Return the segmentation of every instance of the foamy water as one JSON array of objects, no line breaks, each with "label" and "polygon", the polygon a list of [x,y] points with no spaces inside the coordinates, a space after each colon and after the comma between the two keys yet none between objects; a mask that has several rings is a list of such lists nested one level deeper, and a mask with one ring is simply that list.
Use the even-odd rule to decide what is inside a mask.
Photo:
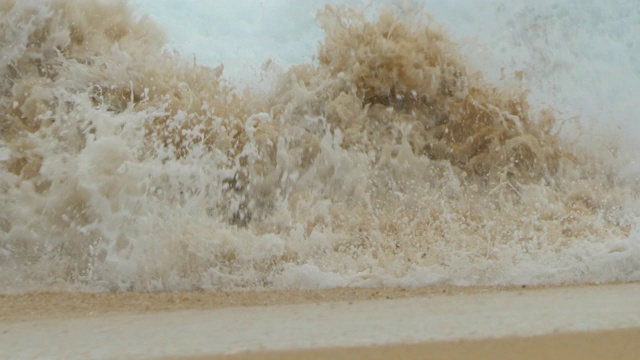
[{"label": "foamy water", "polygon": [[[505,5],[494,1],[484,11],[433,3],[437,24],[418,8],[398,7],[390,12],[353,3],[354,9],[323,7],[318,3],[290,8],[287,2],[271,2],[266,15],[242,18],[246,3],[220,7],[222,14],[234,14],[247,34],[255,34],[274,13],[298,20],[265,27],[271,53],[234,45],[235,27],[202,27],[203,19],[191,21],[196,47],[224,32],[212,50],[184,58],[172,51],[186,33],[171,32],[168,43],[160,27],[180,28],[161,16],[206,13],[204,2],[154,2],[159,9],[149,20],[132,7],[121,1],[0,1],[2,75],[0,155],[0,290],[5,293],[48,290],[83,291],[133,291],[401,285],[456,284],[540,284],[627,281],[640,279],[640,235],[637,230],[639,169],[634,162],[635,102],[639,93],[638,42],[631,34],[640,17],[637,3],[620,1],[574,8],[578,2]],[[321,8],[316,21],[324,35],[315,44],[316,31],[303,15]],[[611,47],[587,46],[586,35]],[[491,47],[481,39],[488,34],[500,34]],[[491,13],[496,19],[491,27],[480,20]],[[229,61],[227,77],[217,62]],[[284,46],[274,57],[271,42]]]}]

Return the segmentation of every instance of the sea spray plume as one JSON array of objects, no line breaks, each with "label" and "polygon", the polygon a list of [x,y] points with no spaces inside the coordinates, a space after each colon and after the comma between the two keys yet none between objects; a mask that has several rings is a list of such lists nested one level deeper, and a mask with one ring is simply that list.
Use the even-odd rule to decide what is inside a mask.
[{"label": "sea spray plume", "polygon": [[[114,264],[106,258],[134,258],[137,251],[144,255],[146,245],[160,248],[159,263],[175,261],[165,256],[175,244],[155,245],[134,240],[146,231],[145,215],[157,200],[161,207],[200,206],[215,218],[232,219],[237,216],[243,197],[216,184],[238,182],[236,154],[242,151],[241,138],[244,133],[244,112],[250,101],[240,101],[233,89],[221,80],[222,68],[195,67],[165,49],[165,35],[145,17],[137,21],[126,1],[4,1],[0,1],[3,61],[0,74],[3,78],[0,103],[2,122],[1,141],[9,153],[3,160],[0,185],[3,207],[0,217],[3,231],[2,253],[7,263],[19,268],[18,278],[32,272],[41,281],[54,282],[96,281],[97,266]],[[142,268],[121,276],[118,272],[125,267],[155,267],[152,263],[120,264],[121,269],[103,270],[118,280],[108,286],[125,286],[137,272],[156,271]]]},{"label": "sea spray plume", "polygon": [[[341,91],[359,98],[371,119],[378,119],[378,124],[364,128],[374,137],[383,135],[378,129],[388,124],[403,123],[412,125],[409,140],[414,153],[436,160],[447,160],[471,176],[479,176],[495,182],[507,173],[521,180],[529,181],[544,177],[549,178],[556,172],[559,158],[572,156],[560,150],[557,138],[552,134],[554,118],[548,115],[537,122],[531,120],[525,91],[519,88],[497,89],[484,82],[480,74],[467,74],[466,66],[457,49],[444,32],[434,25],[424,24],[424,16],[406,16],[401,19],[389,11],[383,12],[376,23],[368,22],[361,13],[328,7],[319,17],[326,34],[325,42],[320,46],[318,56],[322,70],[328,72],[330,76],[345,79],[345,86]],[[333,118],[348,127],[350,122],[334,110]]]},{"label": "sea spray plume", "polygon": [[[32,150],[31,136],[56,121],[71,122],[66,116],[84,105],[114,116],[125,113],[142,115],[145,131],[143,145],[136,149],[138,157],[160,156],[164,152],[169,158],[183,156],[199,143],[206,143],[208,149],[218,149],[222,152],[241,151],[235,137],[244,131],[241,119],[248,117],[243,106],[249,101],[241,102],[232,87],[225,85],[221,79],[222,67],[213,69],[191,66],[177,56],[164,50],[164,34],[145,17],[136,22],[126,1],[103,2],[89,1],[49,1],[44,3],[3,1],[4,36],[3,51],[6,60],[3,65],[2,74],[7,81],[3,82],[3,139],[13,154],[7,165],[10,172],[25,179],[38,175],[42,157]],[[59,145],[77,148],[84,147],[87,135],[94,134],[101,127],[92,119],[78,119],[81,123],[71,124],[64,134],[55,134],[55,128],[49,136],[64,136]]]},{"label": "sea spray plume", "polygon": [[[164,49],[165,39],[161,31],[145,17],[136,22],[126,1],[100,2],[73,2],[53,1],[42,3],[3,1],[6,35],[13,37],[4,41],[6,61],[3,70],[6,81],[4,91],[14,91],[18,107],[11,104],[5,105],[16,118],[29,119],[33,124],[23,124],[32,132],[39,128],[42,116],[51,105],[53,89],[63,89],[68,92],[89,94],[94,106],[103,108],[113,113],[120,113],[132,107],[135,112],[154,108],[155,121],[149,130],[153,135],[159,130],[176,152],[185,152],[188,131],[181,131],[212,120],[205,115],[213,111],[223,119],[241,117],[243,110],[232,88],[221,81],[222,67],[211,69],[191,65]],[[177,126],[170,127],[166,123],[181,112],[189,115]],[[39,91],[29,91],[32,87]]]},{"label": "sea spray plume", "polygon": [[476,280],[462,280],[467,283],[496,277],[495,271],[507,277],[503,265],[526,262],[530,252],[536,260],[528,266],[542,270],[560,252],[562,257],[598,239],[626,237],[631,226],[628,218],[610,206],[622,200],[618,191],[602,192],[608,186],[619,189],[612,181],[612,169],[595,158],[572,152],[573,145],[555,135],[553,111],[532,112],[526,100],[526,91],[517,85],[498,88],[483,81],[481,74],[467,74],[465,61],[443,31],[432,24],[425,24],[422,15],[400,18],[390,12],[383,12],[377,21],[368,21],[362,12],[329,6],[317,16],[326,36],[318,51],[319,68],[308,65],[295,66],[281,81],[272,101],[271,116],[295,137],[286,137],[287,154],[294,156],[296,180],[287,196],[292,222],[301,226],[310,239],[316,231],[334,241],[323,241],[332,247],[319,250],[330,254],[317,261],[326,269],[357,263],[350,271],[369,274],[381,268],[403,274],[428,268],[430,273],[450,273],[455,266],[486,269],[482,274],[466,274]]},{"label": "sea spray plume", "polygon": [[614,280],[634,265],[631,261],[619,266],[600,261],[614,270],[602,273],[588,268],[589,261],[602,256],[603,240],[615,240],[618,253],[633,226],[620,205],[628,191],[614,183],[612,173],[595,168],[554,134],[551,111],[534,121],[521,88],[498,89],[487,85],[478,74],[467,74],[464,60],[444,32],[421,20],[383,13],[377,21],[369,21],[358,11],[328,7],[318,16],[327,36],[319,48],[319,65],[303,64],[289,69],[272,92],[238,91],[222,79],[222,68],[199,67],[166,49],[163,34],[146,17],[136,21],[125,1],[62,1],[28,2],[0,0],[1,49],[7,61],[2,64],[0,181],[0,282],[7,291],[80,288],[88,291],[306,287],[403,283],[422,284],[438,281],[469,284]]}]

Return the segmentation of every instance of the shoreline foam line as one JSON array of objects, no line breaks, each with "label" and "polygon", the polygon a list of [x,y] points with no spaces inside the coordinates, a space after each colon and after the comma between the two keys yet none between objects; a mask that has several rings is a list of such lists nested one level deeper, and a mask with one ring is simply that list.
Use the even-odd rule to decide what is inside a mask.
[{"label": "shoreline foam line", "polygon": [[422,343],[514,337],[527,337],[550,334],[616,330],[640,327],[640,283],[583,287],[543,289],[523,292],[513,291],[403,299],[217,309],[206,311],[182,311],[139,315],[133,314],[99,315],[73,319],[44,319],[0,324],[0,358],[35,358],[45,356],[49,358],[134,358],[207,356],[262,351],[277,351]]}]

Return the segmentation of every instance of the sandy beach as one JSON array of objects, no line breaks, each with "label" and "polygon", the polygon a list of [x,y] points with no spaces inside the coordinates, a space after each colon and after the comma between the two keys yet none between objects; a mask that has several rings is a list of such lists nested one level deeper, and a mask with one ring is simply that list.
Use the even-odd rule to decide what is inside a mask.
[{"label": "sandy beach", "polygon": [[66,358],[249,359],[399,359],[452,359],[563,358],[598,359],[604,358],[633,359],[640,353],[640,283],[593,286],[529,288],[451,287],[364,289],[336,289],[313,291],[226,292],[163,293],[155,294],[69,294],[55,293],[0,297],[0,354],[2,358]]},{"label": "sandy beach", "polygon": [[313,350],[243,354],[232,356],[182,358],[192,360],[216,359],[241,360],[275,360],[304,359],[308,360],[331,359],[335,360],[360,359],[380,360],[385,359],[430,359],[434,360],[457,359],[518,359],[522,360],[545,359],[580,359],[585,360],[608,359],[636,359],[640,350],[640,329],[621,330],[551,335],[522,338],[509,338],[489,340],[442,342],[380,346],[341,349]]}]

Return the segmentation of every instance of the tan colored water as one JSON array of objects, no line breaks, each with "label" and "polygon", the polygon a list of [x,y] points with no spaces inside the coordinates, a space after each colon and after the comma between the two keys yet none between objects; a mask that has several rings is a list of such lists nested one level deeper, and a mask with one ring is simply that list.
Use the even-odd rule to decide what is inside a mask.
[{"label": "tan colored water", "polygon": [[462,57],[444,32],[418,11],[413,16],[384,13],[374,22],[355,10],[328,7],[317,16],[327,36],[318,48],[317,63],[291,67],[268,91],[261,87],[238,89],[223,79],[223,69],[200,66],[166,50],[161,25],[144,18],[137,21],[125,1],[53,1],[40,3],[4,0],[0,2],[1,53],[0,122],[0,291],[8,293],[31,291],[151,291],[162,290],[315,288],[349,286],[456,284],[469,285],[581,283],[638,279],[640,247],[633,204],[637,198],[637,180],[620,176],[619,169],[625,158],[595,145],[587,151],[560,136],[553,110],[532,109],[515,73],[497,87],[484,81],[481,74],[467,72],[469,60]]}]

